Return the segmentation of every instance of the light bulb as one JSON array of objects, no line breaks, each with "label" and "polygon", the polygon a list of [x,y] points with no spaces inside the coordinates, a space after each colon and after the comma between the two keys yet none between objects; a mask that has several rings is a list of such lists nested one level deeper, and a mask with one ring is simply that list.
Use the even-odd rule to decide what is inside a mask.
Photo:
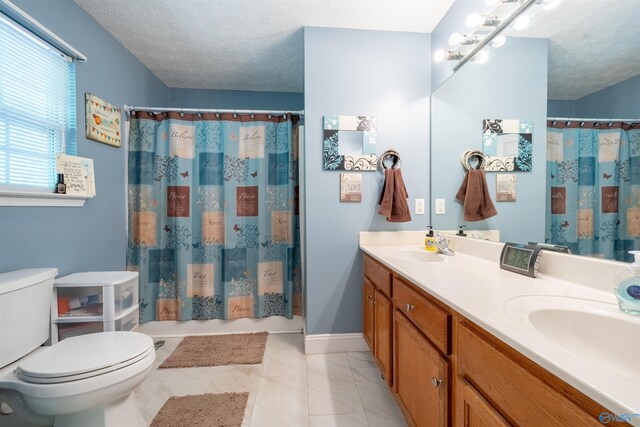
[{"label": "light bulb", "polygon": [[502,47],[506,42],[506,37],[503,35],[497,35],[491,42],[491,46],[497,48]]},{"label": "light bulb", "polygon": [[550,10],[555,8],[560,4],[561,0],[544,0],[542,1],[542,5],[546,10]]},{"label": "light bulb", "polygon": [[530,22],[530,18],[526,15],[520,15],[514,22],[514,29],[518,31],[525,30],[523,29],[527,28]]},{"label": "light bulb", "polygon": [[485,0],[486,5],[491,6],[493,6],[499,2],[499,0]]},{"label": "light bulb", "polygon": [[483,50],[479,52],[474,56],[474,62],[479,63],[477,64],[482,64],[488,61],[489,55],[485,50]]},{"label": "light bulb", "polygon": [[446,58],[447,54],[443,49],[439,49],[434,53],[433,58],[435,62],[441,62]]},{"label": "light bulb", "polygon": [[470,28],[476,27],[484,23],[485,21],[484,17],[478,13],[474,12],[467,17],[466,21],[466,25]]},{"label": "light bulb", "polygon": [[465,37],[461,34],[456,32],[452,34],[451,34],[448,40],[449,45],[452,46],[456,46],[460,44],[461,44]]}]

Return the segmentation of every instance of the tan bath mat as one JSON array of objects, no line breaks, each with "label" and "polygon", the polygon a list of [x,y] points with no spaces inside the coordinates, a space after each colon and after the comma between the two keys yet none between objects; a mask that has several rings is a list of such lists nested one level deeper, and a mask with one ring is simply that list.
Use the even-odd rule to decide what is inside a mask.
[{"label": "tan bath mat", "polygon": [[184,338],[170,356],[161,364],[158,368],[178,368],[212,366],[239,364],[258,364],[262,362],[268,335],[267,331],[258,333],[202,336],[188,336]]},{"label": "tan bath mat", "polygon": [[199,395],[177,396],[171,397],[163,406],[150,425],[152,427],[237,427],[241,426],[249,394],[247,391],[242,393],[228,393],[216,394],[210,393]]}]

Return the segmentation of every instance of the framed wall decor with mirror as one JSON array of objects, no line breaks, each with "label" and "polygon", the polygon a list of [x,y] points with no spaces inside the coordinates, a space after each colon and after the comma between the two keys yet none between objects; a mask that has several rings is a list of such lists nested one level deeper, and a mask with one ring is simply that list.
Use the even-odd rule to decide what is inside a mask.
[{"label": "framed wall decor with mirror", "polygon": [[532,170],[532,143],[533,123],[528,121],[496,119],[483,119],[483,152],[487,161],[486,166],[483,168],[487,171],[521,171],[528,172]]},{"label": "framed wall decor with mirror", "polygon": [[377,170],[376,137],[376,124],[375,117],[367,116],[347,116],[335,115],[323,117],[323,170],[342,170],[373,171]]}]

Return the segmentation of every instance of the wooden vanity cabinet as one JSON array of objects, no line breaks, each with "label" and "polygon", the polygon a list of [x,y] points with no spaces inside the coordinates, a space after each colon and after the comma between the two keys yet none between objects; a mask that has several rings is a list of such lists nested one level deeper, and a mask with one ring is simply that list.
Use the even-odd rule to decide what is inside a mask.
[{"label": "wooden vanity cabinet", "polygon": [[395,274],[393,278],[394,330],[394,392],[409,424],[415,426],[445,426],[449,424],[450,364],[447,355],[450,351],[450,328],[451,314],[422,292]]},{"label": "wooden vanity cabinet", "polygon": [[[419,427],[444,426],[486,427],[501,426],[596,426],[601,425],[597,417],[604,412],[613,413],[545,369],[408,280],[392,272],[365,254],[364,259],[364,336],[409,425]],[[621,422],[609,422],[608,426],[630,426]]]},{"label": "wooden vanity cabinet", "polygon": [[382,376],[390,387],[393,381],[392,366],[392,317],[391,290],[391,271],[364,253],[363,310],[364,337],[381,371]]}]

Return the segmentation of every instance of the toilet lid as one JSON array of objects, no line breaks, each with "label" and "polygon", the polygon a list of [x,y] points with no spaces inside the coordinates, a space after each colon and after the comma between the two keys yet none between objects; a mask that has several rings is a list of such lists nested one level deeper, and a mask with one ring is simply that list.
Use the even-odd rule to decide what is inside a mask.
[{"label": "toilet lid", "polygon": [[91,334],[68,338],[38,353],[19,364],[16,370],[17,374],[22,380],[34,383],[55,383],[71,381],[91,377],[113,371],[130,365],[142,359],[154,350],[153,340],[148,336],[140,333],[127,331],[114,331]]}]

